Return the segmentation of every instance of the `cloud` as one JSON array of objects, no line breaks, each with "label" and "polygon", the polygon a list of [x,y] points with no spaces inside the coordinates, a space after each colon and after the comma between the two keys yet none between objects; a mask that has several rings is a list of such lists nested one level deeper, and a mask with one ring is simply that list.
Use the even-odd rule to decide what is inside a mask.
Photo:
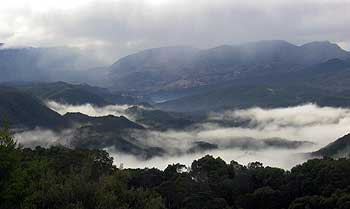
[{"label": "cloud", "polygon": [[230,128],[222,128],[208,129],[203,135],[208,136],[212,136],[224,134],[229,134],[230,136],[239,135],[244,135],[248,137],[259,138],[279,137],[291,140],[305,140],[314,142],[321,146],[328,144],[330,140],[333,140],[348,133],[349,132],[350,118],[350,109],[344,108],[320,107],[314,104],[308,104],[294,107],[269,109],[255,108],[244,110],[229,111],[222,113],[214,113],[210,115],[210,120],[231,120],[238,119],[250,121],[248,128],[236,128],[233,130]]},{"label": "cloud", "polygon": [[62,132],[55,132],[50,130],[46,130],[38,128],[36,128],[36,129],[28,131],[26,131],[16,132],[14,136],[15,140],[21,145],[25,147],[34,148],[37,146],[39,146],[47,148],[51,146],[57,145],[61,145],[65,146],[70,147],[70,140],[73,133],[73,130],[69,130],[69,129],[61,131]]},{"label": "cloud", "polygon": [[[297,164],[304,162],[308,157],[302,154],[316,150],[330,143],[349,132],[350,120],[350,109],[343,108],[321,107],[314,104],[307,104],[295,107],[268,109],[256,108],[241,110],[234,110],[221,113],[211,113],[208,119],[209,123],[198,124],[195,129],[184,131],[151,132],[140,134],[135,137],[140,139],[149,146],[158,146],[168,150],[185,149],[189,147],[193,141],[203,141],[211,143],[215,143],[219,145],[219,149],[207,151],[200,153],[177,156],[167,156],[163,158],[155,158],[144,162],[137,160],[132,156],[127,155],[115,154],[116,163],[122,163],[126,166],[136,167],[139,166],[158,167],[165,168],[167,164],[179,162],[188,165],[194,160],[206,154],[210,154],[221,157],[227,161],[235,160],[241,163],[246,164],[253,161],[259,161],[270,166],[276,166],[288,169]],[[294,149],[283,148],[274,146],[265,146],[262,142],[267,139],[277,138],[293,141],[309,141],[314,143],[307,146],[301,146]],[[249,122],[246,126],[234,127],[220,125],[223,120],[227,121],[248,120]],[[242,149],[242,145],[247,146]]]},{"label": "cloud", "polygon": [[[276,166],[288,169],[297,164],[304,162],[309,157],[303,154],[317,150],[349,132],[350,122],[350,109],[344,108],[320,107],[314,104],[305,104],[300,106],[281,108],[268,109],[256,108],[210,113],[206,120],[184,130],[169,130],[165,131],[147,130],[132,131],[123,137],[127,138],[144,147],[160,147],[168,153],[164,156],[141,161],[139,157],[119,152],[110,147],[105,147],[116,159],[115,164],[123,163],[125,167],[152,167],[165,168],[167,164],[180,162],[188,165],[194,160],[206,154],[210,154],[221,157],[227,161],[235,160],[244,164],[253,161],[259,161],[270,166]],[[49,106],[60,113],[73,112],[80,112],[93,116],[101,116],[110,114],[118,116],[125,114],[126,106],[116,106],[96,107],[89,105],[78,106],[64,105],[51,102]],[[43,140],[44,145],[60,142],[57,138],[69,138],[68,134],[58,137],[49,137],[45,140],[45,135],[53,133],[45,130],[42,134],[38,132],[22,134],[22,142],[26,138],[34,138],[28,141],[39,142]],[[204,142],[218,145],[217,149],[205,150],[195,153],[190,153],[189,149],[194,146],[194,142]],[[237,121],[243,121],[242,125],[238,125]],[[36,135],[43,136],[37,139]]]},{"label": "cloud", "polygon": [[119,153],[112,150],[107,150],[114,159],[114,164],[117,166],[123,165],[124,168],[155,168],[164,169],[171,164],[178,163],[190,166],[193,161],[202,158],[205,154],[209,154],[215,157],[220,157],[228,163],[233,160],[237,161],[241,164],[246,165],[251,162],[262,162],[266,166],[270,166],[277,167],[285,169],[290,169],[294,166],[302,163],[306,161],[307,157],[303,155],[292,150],[288,150],[268,149],[261,151],[246,151],[238,149],[214,150],[202,153],[197,153],[178,156],[172,156],[156,157],[146,161],[143,161],[138,158],[134,156],[123,153]]},{"label": "cloud", "polygon": [[128,116],[126,110],[133,106],[127,105],[110,105],[102,107],[98,107],[90,104],[79,105],[75,105],[63,104],[53,101],[49,101],[46,103],[49,108],[57,112],[62,115],[63,115],[70,112],[79,112],[83,114],[96,117],[103,116],[111,115],[118,116],[123,116],[121,115]]},{"label": "cloud", "polygon": [[23,7],[16,5],[8,9],[2,9],[0,17],[0,35],[4,34],[0,38],[10,45],[32,45],[41,46],[64,45],[77,46],[88,49],[92,53],[111,61],[119,57],[145,48],[169,45],[191,45],[201,47],[208,47],[223,44],[232,44],[265,39],[283,39],[296,43],[302,43],[317,40],[328,40],[341,43],[345,46],[350,42],[348,25],[350,21],[350,2],[343,0],[337,0],[333,1],[325,0],[318,1],[314,0],[279,1],[275,0],[257,1],[220,0],[216,1],[204,0],[193,1],[181,0],[106,0],[81,2],[75,6],[69,6],[70,2],[50,4],[37,10],[38,0],[36,4]]}]

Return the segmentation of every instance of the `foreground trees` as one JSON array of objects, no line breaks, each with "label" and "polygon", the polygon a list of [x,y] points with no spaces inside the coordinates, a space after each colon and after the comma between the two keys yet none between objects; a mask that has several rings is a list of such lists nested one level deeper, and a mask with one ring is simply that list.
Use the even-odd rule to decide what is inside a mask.
[{"label": "foreground trees", "polygon": [[315,209],[326,209],[330,208],[345,209],[350,208],[350,160],[346,159],[333,160],[329,158],[311,160],[288,171],[276,168],[266,167],[257,162],[243,166],[234,161],[228,164],[219,158],[207,156],[193,162],[189,169],[180,164],[169,165],[163,172],[157,169],[130,169],[120,170],[112,165],[113,159],[103,150],[73,150],[62,147],[23,149],[17,146],[7,128],[0,130],[0,208],[9,209],[92,209],[96,208],[107,209],[161,209],[165,208],[174,209],[236,209],[240,208],[249,209],[302,209],[306,208]]}]

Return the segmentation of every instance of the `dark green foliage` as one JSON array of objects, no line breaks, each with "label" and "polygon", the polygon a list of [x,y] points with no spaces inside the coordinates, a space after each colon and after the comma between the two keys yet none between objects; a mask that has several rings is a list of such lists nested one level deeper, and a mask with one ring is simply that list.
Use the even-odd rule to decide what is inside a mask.
[{"label": "dark green foliage", "polygon": [[4,198],[6,198],[4,193],[3,192],[7,187],[12,176],[15,172],[17,167],[19,166],[20,160],[19,155],[19,151],[17,148],[16,142],[14,140],[7,125],[4,126],[4,127],[0,129],[0,202],[2,202]]},{"label": "dark green foliage", "polygon": [[1,197],[0,208],[48,208],[52,209],[73,208],[83,208],[90,209],[99,208],[103,209],[126,208],[149,208],[153,209],[164,208],[162,199],[159,194],[146,188],[132,188],[128,186],[129,173],[118,170],[112,165],[112,160],[105,151],[95,150],[72,150],[60,147],[55,147],[48,149],[38,148],[34,150],[26,149],[21,151],[21,164],[18,164],[16,169],[11,173],[11,177],[6,182],[6,187],[1,189]]}]

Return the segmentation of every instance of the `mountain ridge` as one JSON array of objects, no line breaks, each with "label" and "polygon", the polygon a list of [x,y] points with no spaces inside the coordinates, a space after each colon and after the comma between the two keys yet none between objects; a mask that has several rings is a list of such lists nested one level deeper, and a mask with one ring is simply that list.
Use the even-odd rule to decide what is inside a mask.
[{"label": "mountain ridge", "polygon": [[[184,89],[198,86],[202,86],[259,75],[267,75],[279,72],[288,72],[299,71],[307,67],[336,58],[343,60],[350,59],[350,53],[344,50],[337,45],[328,41],[318,42],[311,42],[300,46],[294,45],[282,40],[253,42],[239,45],[224,45],[208,49],[178,48],[165,47],[142,51],[117,60],[110,68],[110,85],[116,89],[130,89],[136,91],[155,91],[177,89]],[[156,61],[168,56],[172,57],[162,63]],[[189,53],[174,53],[183,50]]]}]

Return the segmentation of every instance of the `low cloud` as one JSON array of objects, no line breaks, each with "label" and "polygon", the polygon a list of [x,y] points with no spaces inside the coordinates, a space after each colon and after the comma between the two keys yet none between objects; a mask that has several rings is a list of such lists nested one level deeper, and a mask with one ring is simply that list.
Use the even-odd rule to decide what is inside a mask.
[{"label": "low cloud", "polygon": [[307,160],[307,156],[304,155],[292,150],[288,150],[268,149],[261,151],[247,151],[238,149],[216,150],[209,151],[200,153],[189,154],[178,156],[165,156],[152,158],[146,161],[143,161],[133,155],[129,155],[124,153],[116,152],[110,149],[106,149],[114,159],[114,163],[117,167],[121,165],[125,168],[155,168],[164,169],[170,164],[178,163],[190,166],[193,161],[198,159],[202,157],[206,154],[214,155],[212,156],[216,157],[220,157],[228,163],[233,160],[238,162],[241,164],[246,165],[251,162],[262,162],[266,166],[270,166],[277,167],[285,169],[289,169],[296,165],[304,162]]},{"label": "low cloud", "polygon": [[36,129],[28,131],[24,131],[16,132],[14,136],[15,140],[21,145],[25,147],[34,148],[37,146],[39,146],[47,148],[51,146],[60,145],[70,147],[70,140],[73,133],[73,130],[66,130],[58,132],[36,128]]},{"label": "low cloud", "polygon": [[63,104],[53,101],[48,101],[47,104],[48,107],[62,115],[63,115],[70,112],[79,112],[83,114],[96,117],[103,116],[111,115],[118,116],[127,116],[126,111],[129,108],[133,106],[127,105],[110,105],[102,107],[98,107],[91,104],[77,105]]},{"label": "low cloud", "polygon": [[[342,108],[324,107],[320,107],[314,104],[308,104],[294,107],[269,109],[255,108],[240,110],[235,110],[218,113],[211,113],[208,118],[208,123],[197,124],[194,128],[184,131],[175,131],[171,130],[163,132],[156,131],[140,132],[134,132],[133,136],[149,146],[156,146],[161,147],[173,153],[179,149],[182,150],[188,149],[194,141],[202,141],[219,145],[219,150],[211,150],[200,153],[192,154],[186,154],[181,156],[156,158],[142,162],[129,155],[116,155],[116,163],[124,163],[125,166],[137,167],[137,165],[149,167],[154,166],[164,168],[167,164],[179,162],[188,165],[194,160],[206,154],[210,154],[222,157],[225,161],[235,160],[241,163],[246,164],[252,161],[259,161],[264,163],[265,165],[276,166],[288,169],[297,164],[304,162],[307,158],[303,153],[312,152],[332,142],[350,131],[350,109]],[[293,148],[273,146],[266,146],[266,140],[276,140],[276,139],[286,143],[291,142],[312,142],[310,143],[300,144]],[[232,127],[222,126],[222,121],[241,121],[249,122],[243,126],[237,127]]]},{"label": "low cloud", "polygon": [[212,136],[214,137],[218,135],[243,136],[257,138],[265,138],[278,137],[290,140],[306,140],[316,143],[320,147],[329,143],[330,141],[346,134],[350,131],[350,109],[344,108],[320,107],[314,104],[308,104],[294,107],[269,109],[254,108],[243,110],[229,111],[222,113],[212,113],[209,118],[213,120],[240,120],[249,121],[248,128],[212,128],[211,124],[208,125],[208,130],[202,133],[203,136]]},{"label": "low cloud", "polygon": [[[228,162],[234,160],[244,164],[254,161],[258,161],[270,166],[276,166],[288,169],[307,160],[307,156],[303,154],[317,150],[349,132],[350,128],[350,109],[343,108],[319,107],[313,103],[294,107],[269,109],[255,108],[222,112],[209,114],[208,119],[184,130],[169,130],[165,131],[147,130],[140,130],[129,132],[125,138],[129,137],[145,147],[160,147],[168,153],[164,156],[152,158],[148,160],[142,160],[138,157],[119,152],[109,147],[105,148],[114,156],[116,165],[123,163],[124,167],[153,167],[164,168],[169,164],[178,162],[188,165],[194,160],[208,154],[221,157]],[[94,107],[90,105],[76,106],[64,106],[51,103],[50,107],[62,114],[69,112],[80,112],[92,116],[101,116],[110,114],[118,116],[125,114],[126,106],[122,107],[118,106]],[[28,141],[39,142],[43,140],[44,144],[60,143],[62,139],[56,141],[54,137],[45,140],[45,133],[52,133],[44,130],[44,134],[32,133],[22,133],[22,141],[26,138],[34,138]],[[204,149],[196,153],[187,152],[190,148],[194,146],[195,142],[202,142],[217,145],[217,149]],[[243,121],[241,126],[226,125],[233,121]],[[37,135],[42,136],[38,139]]]}]

